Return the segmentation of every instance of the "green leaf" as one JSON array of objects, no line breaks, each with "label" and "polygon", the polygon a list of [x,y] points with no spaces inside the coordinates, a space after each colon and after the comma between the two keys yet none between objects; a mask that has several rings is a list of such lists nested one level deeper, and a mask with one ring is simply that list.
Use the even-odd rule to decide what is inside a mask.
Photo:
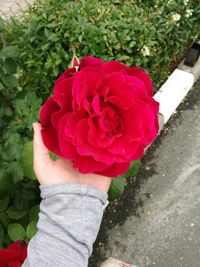
[{"label": "green leaf", "polygon": [[4,248],[3,247],[2,242],[3,244],[4,233],[4,229],[2,225],[0,223],[0,249]]},{"label": "green leaf", "polygon": [[14,74],[16,73],[17,65],[15,61],[16,60],[14,60],[11,58],[6,58],[6,59],[3,64],[3,69],[5,74]]},{"label": "green leaf", "polygon": [[129,178],[135,176],[138,172],[141,166],[142,165],[140,160],[136,160],[138,161],[132,161],[128,170],[125,174],[120,177],[124,178]]},{"label": "green leaf", "polygon": [[55,161],[58,157],[57,158],[57,154],[56,156],[53,152],[50,151],[50,155],[51,159]]},{"label": "green leaf", "polygon": [[9,224],[8,227],[8,234],[11,240],[15,242],[17,240],[23,240],[25,237],[25,233],[26,235],[24,227],[21,224],[15,223],[12,224]]},{"label": "green leaf", "polygon": [[33,220],[35,221],[31,221],[28,225],[26,229],[26,236],[30,239],[35,235],[37,231],[37,226],[36,228],[37,222],[37,220]]},{"label": "green leaf", "polygon": [[109,198],[109,201],[112,201],[113,200],[121,197],[124,191],[125,184],[124,179],[125,178],[119,177],[117,178],[113,178],[111,184],[108,194]]},{"label": "green leaf", "polygon": [[3,48],[0,53],[0,57],[4,60],[7,58],[16,58],[18,56],[19,52],[19,50],[17,46],[8,46],[4,48]]},{"label": "green leaf", "polygon": [[4,170],[0,169],[0,193],[10,192],[12,190],[13,186],[13,180],[11,176],[7,174]]},{"label": "green leaf", "polygon": [[9,203],[9,197],[8,196],[4,197],[6,198],[0,199],[0,212],[4,212],[7,208]]},{"label": "green leaf", "polygon": [[16,77],[15,76],[11,74],[12,75],[4,75],[2,79],[3,82],[5,86],[11,89],[17,86],[18,85],[18,81]]},{"label": "green leaf", "polygon": [[2,83],[0,83],[0,91],[4,89],[4,87]]},{"label": "green leaf", "polygon": [[5,24],[2,18],[0,16],[0,32],[3,32],[5,28]]},{"label": "green leaf", "polygon": [[37,206],[32,207],[30,211],[29,210],[29,215],[30,221],[37,220],[38,220],[39,206],[40,205],[35,205]]},{"label": "green leaf", "polygon": [[10,219],[9,219],[7,214],[3,212],[0,212],[0,221],[5,228],[7,228],[8,224],[10,223]]},{"label": "green leaf", "polygon": [[8,216],[9,218],[17,220],[17,219],[21,219],[23,217],[27,214],[27,211],[25,210],[20,210],[22,211],[18,210],[17,211],[14,207],[10,207],[7,211]]},{"label": "green leaf", "polygon": [[22,148],[21,159],[22,165],[25,176],[31,179],[36,179],[36,177],[33,168],[33,142],[31,141],[25,143],[23,149]]}]

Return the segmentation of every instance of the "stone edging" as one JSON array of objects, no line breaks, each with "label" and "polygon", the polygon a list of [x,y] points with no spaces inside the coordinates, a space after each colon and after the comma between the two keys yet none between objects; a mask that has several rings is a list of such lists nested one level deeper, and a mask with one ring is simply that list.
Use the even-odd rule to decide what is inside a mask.
[{"label": "stone edging", "polygon": [[182,61],[178,66],[171,74],[166,81],[156,93],[153,98],[160,103],[159,116],[159,122],[160,132],[164,126],[176,110],[179,105],[193,86],[196,81],[200,75],[200,56],[194,67],[191,67],[184,65],[184,58]]},{"label": "stone edging", "polygon": [[24,15],[26,10],[28,10],[29,6],[30,6],[36,1],[34,0],[17,0],[13,1],[7,0],[0,0],[0,15],[4,20],[8,20],[12,17],[20,18]]}]

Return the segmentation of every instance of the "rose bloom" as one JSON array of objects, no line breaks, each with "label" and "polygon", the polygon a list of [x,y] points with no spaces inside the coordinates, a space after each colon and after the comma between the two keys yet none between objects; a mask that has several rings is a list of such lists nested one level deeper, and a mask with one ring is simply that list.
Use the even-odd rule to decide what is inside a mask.
[{"label": "rose bloom", "polygon": [[116,61],[105,62],[97,58],[91,57],[85,57],[81,60],[78,71],[76,67],[67,69],[57,80],[54,87],[54,94],[44,104],[40,113],[40,119],[42,127],[42,135],[43,141],[47,148],[59,156],[72,161],[74,167],[78,169],[80,173],[94,173],[114,177],[124,173],[129,167],[131,161],[139,159],[143,155],[145,147],[151,143],[155,138],[158,132],[158,114],[159,104],[152,98],[153,94],[153,89],[152,82],[148,74],[138,67],[131,68]]},{"label": "rose bloom", "polygon": [[0,267],[20,267],[24,261],[27,256],[27,244],[22,241],[18,240],[12,244],[7,248],[2,250],[0,250]]}]

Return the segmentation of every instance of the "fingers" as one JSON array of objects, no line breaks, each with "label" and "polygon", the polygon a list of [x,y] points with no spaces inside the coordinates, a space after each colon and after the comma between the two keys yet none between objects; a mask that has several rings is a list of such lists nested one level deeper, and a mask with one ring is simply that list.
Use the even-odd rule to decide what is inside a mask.
[{"label": "fingers", "polygon": [[34,166],[40,166],[44,164],[46,164],[50,161],[51,161],[49,153],[49,151],[45,146],[43,142],[41,134],[41,130],[42,128],[40,123],[33,123],[33,127],[34,133],[33,142]]}]

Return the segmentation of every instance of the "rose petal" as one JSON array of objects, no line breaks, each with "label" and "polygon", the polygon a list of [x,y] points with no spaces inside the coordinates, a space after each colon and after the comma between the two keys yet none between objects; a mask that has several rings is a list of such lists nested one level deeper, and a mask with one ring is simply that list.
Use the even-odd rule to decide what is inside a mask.
[{"label": "rose petal", "polygon": [[22,262],[18,261],[11,261],[13,262],[9,262],[9,264],[5,267],[21,267],[22,266]]},{"label": "rose petal", "polygon": [[80,62],[80,69],[82,69],[89,66],[96,67],[100,67],[104,65],[105,63],[104,61],[98,58],[96,58],[91,56],[87,56],[83,58],[82,58]]},{"label": "rose petal", "polygon": [[102,74],[97,72],[95,69],[90,69],[86,68],[81,71],[76,73],[73,83],[73,96],[75,103],[77,103],[79,106],[87,96],[88,102],[92,96],[92,100],[95,92],[98,88],[100,82],[102,78]]},{"label": "rose petal", "polygon": [[144,153],[144,149],[146,145],[142,144],[139,146],[138,145],[136,152],[132,155],[131,160],[132,162],[132,160],[136,160],[140,159],[143,155]]},{"label": "rose petal", "polygon": [[69,112],[72,111],[72,88],[73,80],[72,78],[68,78],[68,79],[63,80],[60,82],[56,84],[55,84],[54,88],[54,92],[53,99],[59,106],[63,108],[67,111]]},{"label": "rose petal", "polygon": [[100,112],[100,100],[99,95],[96,94],[93,99],[92,104],[93,109],[99,116]]},{"label": "rose petal", "polygon": [[[106,135],[103,137],[101,137],[97,139],[97,143],[100,148],[105,148],[112,144],[116,137],[117,136],[106,136]],[[122,134],[118,134],[118,136],[120,135]]]},{"label": "rose petal", "polygon": [[47,128],[43,128],[41,131],[42,138],[45,146],[51,151],[57,155],[61,155],[61,152],[59,148],[58,138],[56,130],[52,127],[45,127]]},{"label": "rose petal", "polygon": [[51,126],[51,115],[55,112],[56,112],[60,109],[56,102],[52,99],[54,98],[52,97],[48,98],[47,100],[42,107],[40,113],[40,119],[41,125],[42,127],[46,127]]},{"label": "rose petal", "polygon": [[[70,118],[70,114],[67,114],[60,119],[58,127],[58,137],[59,145],[61,153],[64,158],[72,160],[76,159],[77,155],[76,147],[75,146],[72,142],[74,139],[73,129],[73,125],[70,124],[70,122],[73,123],[76,121],[73,121],[72,116]],[[71,118],[71,122],[70,120]]]},{"label": "rose petal", "polygon": [[102,162],[108,165],[112,164],[115,162],[122,162],[127,161],[125,160],[127,159],[120,155],[113,155],[106,150],[107,149],[102,149],[101,147],[97,148],[88,143],[88,129],[89,127],[87,119],[83,119],[78,122],[76,130],[77,148],[77,150],[78,154],[86,156],[91,156],[98,162]]},{"label": "rose petal", "polygon": [[125,65],[124,65],[118,61],[117,60],[113,60],[113,61],[106,62],[102,67],[105,73],[108,73],[106,74],[110,73],[122,71],[125,73],[124,68]]},{"label": "rose petal", "polygon": [[143,140],[144,135],[144,131],[142,123],[142,118],[140,110],[136,109],[138,108],[136,107],[129,111],[129,116],[128,116],[124,118],[124,138],[130,139],[129,140],[130,143],[134,141],[134,142],[138,142],[141,140]]},{"label": "rose petal", "polygon": [[153,89],[153,85],[150,77],[147,72],[146,72],[140,68],[137,67],[131,68],[117,61],[111,61],[109,62],[108,62],[103,66],[105,73],[115,72],[118,71],[122,71],[127,73],[128,75],[137,77],[138,78],[145,84],[147,92],[150,96],[153,96],[154,91]]},{"label": "rose petal", "polygon": [[76,138],[77,142],[77,152],[81,155],[85,155],[90,156],[96,154],[98,154],[100,149],[98,149],[94,147],[90,144],[88,142],[88,133],[89,129],[88,120],[86,119],[81,119],[77,124],[76,130],[75,133]]},{"label": "rose petal", "polygon": [[65,113],[66,115],[66,111],[63,107],[63,109],[58,110],[60,111],[54,112],[51,116],[51,122],[52,126],[56,129],[58,129],[59,120],[64,116]]},{"label": "rose petal", "polygon": [[87,173],[96,173],[105,169],[109,167],[105,164],[101,162],[97,162],[93,157],[89,156],[81,157],[80,155],[74,162],[73,166],[79,170],[79,172],[84,174]]},{"label": "rose petal", "polygon": [[0,266],[3,267],[7,267],[9,262],[16,261],[20,261],[20,260],[18,252],[12,249],[11,250],[8,246],[8,248],[1,250],[0,251],[0,264],[1,264]]},{"label": "rose petal", "polygon": [[64,80],[68,78],[74,77],[73,76],[73,75],[76,71],[76,69],[74,68],[70,68],[68,69],[56,80],[55,85],[59,85],[57,84]]},{"label": "rose petal", "polygon": [[146,72],[140,68],[136,67],[132,68],[127,67],[126,71],[129,75],[137,77],[141,80],[142,80],[146,87],[147,93],[151,96],[153,96],[154,91],[152,81],[150,77],[147,72]]},{"label": "rose petal", "polygon": [[135,152],[136,154],[137,149],[139,145],[139,143],[137,142],[130,142],[130,141],[127,137],[126,139],[122,137],[121,138],[115,139],[115,140],[107,149],[111,154],[115,155],[119,155],[123,156],[126,160],[130,160],[130,159]]},{"label": "rose petal", "polygon": [[104,170],[96,172],[98,174],[107,176],[112,177],[113,177],[113,178],[123,174],[127,171],[130,165],[130,162],[126,162],[124,163],[116,163],[111,166],[108,168]]},{"label": "rose petal", "polygon": [[26,243],[22,245],[20,258],[22,262],[26,259],[27,255],[27,251],[28,243],[27,245]]}]

